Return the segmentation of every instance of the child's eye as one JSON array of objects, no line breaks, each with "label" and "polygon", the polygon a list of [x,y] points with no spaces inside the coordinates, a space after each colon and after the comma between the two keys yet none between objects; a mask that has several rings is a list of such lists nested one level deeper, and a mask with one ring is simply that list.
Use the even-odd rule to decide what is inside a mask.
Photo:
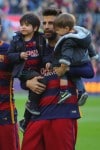
[{"label": "child's eye", "polygon": [[30,25],[30,24],[26,22],[24,22],[20,24],[22,25],[20,26],[25,26],[23,25],[28,26]]},{"label": "child's eye", "polygon": [[26,27],[27,26],[31,25],[29,23],[25,23]]}]

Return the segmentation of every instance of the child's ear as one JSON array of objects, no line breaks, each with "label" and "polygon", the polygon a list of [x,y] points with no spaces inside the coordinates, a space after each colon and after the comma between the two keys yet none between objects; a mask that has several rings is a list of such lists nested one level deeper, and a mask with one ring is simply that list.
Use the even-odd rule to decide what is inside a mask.
[{"label": "child's ear", "polygon": [[71,30],[70,29],[67,25],[65,28],[67,33]]},{"label": "child's ear", "polygon": [[37,25],[35,28],[34,26],[34,31],[37,31],[38,29]]}]

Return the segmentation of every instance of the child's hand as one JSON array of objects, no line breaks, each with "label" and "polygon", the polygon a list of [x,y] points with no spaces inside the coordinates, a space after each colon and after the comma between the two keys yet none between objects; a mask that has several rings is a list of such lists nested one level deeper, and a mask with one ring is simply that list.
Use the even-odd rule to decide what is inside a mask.
[{"label": "child's hand", "polygon": [[48,62],[48,64],[47,62],[45,67],[47,71],[51,71],[51,67],[52,69],[51,64],[51,63]]},{"label": "child's hand", "polygon": [[63,68],[59,67],[55,67],[53,68],[56,73],[59,77],[64,75],[65,74],[65,70],[64,72]]},{"label": "child's hand", "polygon": [[28,55],[27,52],[21,52],[20,54],[20,58],[26,60],[28,59]]},{"label": "child's hand", "polygon": [[66,72],[67,70],[68,72],[69,68],[67,65],[63,64],[62,63],[60,67],[55,67],[53,68],[56,73],[59,77],[64,75]]}]

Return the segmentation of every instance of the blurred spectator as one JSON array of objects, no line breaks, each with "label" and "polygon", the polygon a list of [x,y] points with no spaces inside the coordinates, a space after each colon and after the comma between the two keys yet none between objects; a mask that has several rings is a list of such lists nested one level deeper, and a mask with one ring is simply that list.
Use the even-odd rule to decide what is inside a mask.
[{"label": "blurred spectator", "polygon": [[92,13],[100,13],[100,0],[91,0],[89,1],[87,6],[89,11]]},{"label": "blurred spectator", "polygon": [[89,0],[73,0],[75,7],[74,6],[75,10],[75,13],[82,13],[80,14],[86,13],[88,6],[87,8]]},{"label": "blurred spectator", "polygon": [[0,8],[4,13],[8,13],[10,8],[9,1],[7,0],[0,0]]},{"label": "blurred spectator", "polygon": [[20,0],[9,0],[10,9],[9,10],[9,14],[13,14],[11,13],[16,14],[20,12],[19,5]]},{"label": "blurred spectator", "polygon": [[33,0],[21,0],[19,4],[19,8],[22,10],[21,13],[25,13],[26,11],[30,11],[35,9],[35,6],[33,2],[31,1]]}]

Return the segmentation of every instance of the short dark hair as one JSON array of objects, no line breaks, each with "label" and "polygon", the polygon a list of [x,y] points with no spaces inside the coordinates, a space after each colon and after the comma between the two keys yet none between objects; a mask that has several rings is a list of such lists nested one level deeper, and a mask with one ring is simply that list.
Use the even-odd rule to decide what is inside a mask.
[{"label": "short dark hair", "polygon": [[37,27],[38,27],[39,30],[40,24],[40,20],[38,16],[33,13],[30,12],[25,14],[20,18],[20,24],[24,23],[28,23],[32,25],[34,27],[32,28]]},{"label": "short dark hair", "polygon": [[42,15],[45,16],[57,16],[63,12],[59,9],[52,7],[51,8],[47,8],[43,10]]}]

